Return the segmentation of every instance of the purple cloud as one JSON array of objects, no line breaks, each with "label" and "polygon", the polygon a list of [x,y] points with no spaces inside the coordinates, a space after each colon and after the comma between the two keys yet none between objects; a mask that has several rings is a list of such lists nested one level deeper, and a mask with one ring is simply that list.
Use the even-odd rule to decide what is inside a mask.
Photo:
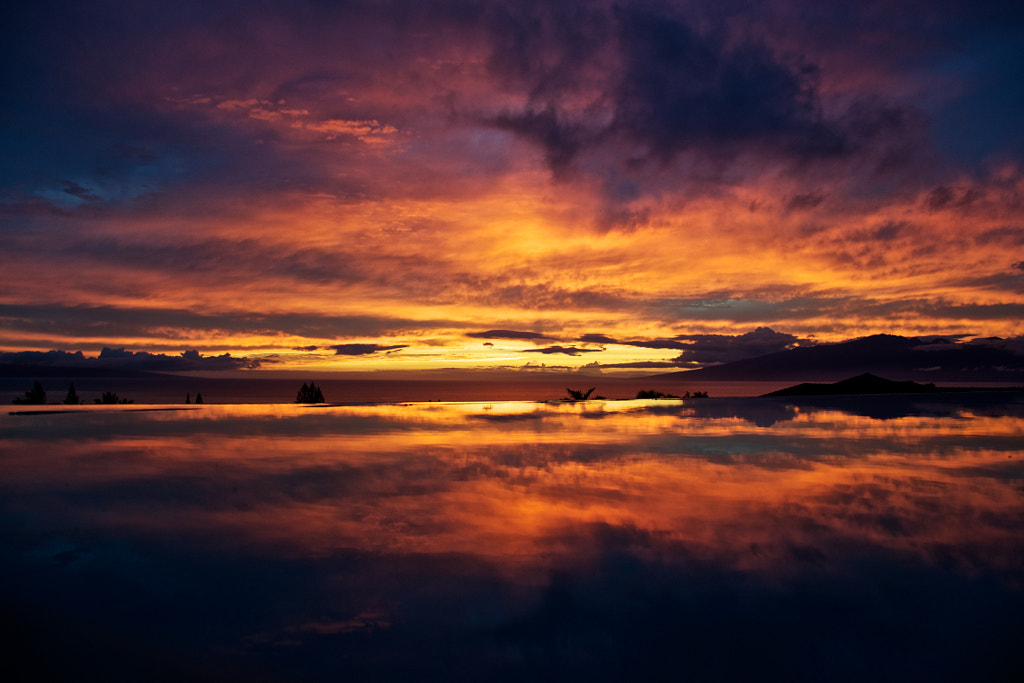
[{"label": "purple cloud", "polygon": [[558,345],[554,345],[538,349],[527,349],[526,352],[535,352],[545,354],[563,354],[573,356],[577,356],[582,353],[599,352],[601,349],[588,349],[571,346],[566,347]]},{"label": "purple cloud", "polygon": [[335,355],[357,356],[396,350],[409,347],[405,344],[391,345],[384,345],[369,343],[351,343],[349,344],[342,344],[329,347],[335,351]]},{"label": "purple cloud", "polygon": [[474,332],[466,333],[467,337],[482,339],[492,339],[523,340],[531,341],[538,340],[549,340],[554,338],[541,333],[521,331],[503,330],[490,330],[483,332]]}]

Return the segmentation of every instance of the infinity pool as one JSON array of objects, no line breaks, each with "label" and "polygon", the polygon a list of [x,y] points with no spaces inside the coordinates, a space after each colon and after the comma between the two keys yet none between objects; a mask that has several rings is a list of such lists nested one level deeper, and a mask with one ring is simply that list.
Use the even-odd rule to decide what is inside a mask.
[{"label": "infinity pool", "polygon": [[315,407],[283,405],[53,408],[0,416],[0,607],[9,628],[8,657],[43,678],[123,680],[995,680],[1016,678],[1024,658],[1024,404],[1013,394],[971,397],[832,399],[796,403],[773,399],[559,403],[456,403]]}]

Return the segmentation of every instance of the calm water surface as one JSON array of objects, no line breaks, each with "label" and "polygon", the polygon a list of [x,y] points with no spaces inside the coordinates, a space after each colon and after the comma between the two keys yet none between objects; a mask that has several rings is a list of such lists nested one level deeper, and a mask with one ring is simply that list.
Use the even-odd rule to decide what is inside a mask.
[{"label": "calm water surface", "polygon": [[[608,399],[633,399],[642,389],[680,396],[687,392],[704,391],[715,397],[759,396],[798,383],[794,381],[782,382],[699,382],[695,381],[581,377],[566,375],[526,377],[522,379],[474,380],[322,379],[314,376],[304,381],[312,381],[322,388],[326,400],[333,403],[379,403],[447,401],[537,401],[558,400],[567,396],[566,387],[584,391],[594,387],[594,396],[603,396]],[[184,404],[187,395],[192,399],[200,392],[207,404],[289,403],[294,401],[303,380],[275,378],[214,378],[177,375],[164,375],[142,378],[69,377],[46,377],[39,380],[47,394],[47,402],[60,404],[73,383],[82,402],[91,404],[105,392],[113,392],[138,404]],[[36,378],[28,377],[18,378],[0,377],[0,403],[8,405],[31,389]]]},{"label": "calm water surface", "polygon": [[260,405],[148,410],[90,405],[80,412],[0,415],[0,609],[17,636],[5,644],[7,661],[31,667],[32,679],[179,680],[1017,680],[1024,660],[1024,404],[1014,395],[981,394],[971,397],[821,399],[795,403],[774,399],[560,403],[475,403],[329,407]]}]

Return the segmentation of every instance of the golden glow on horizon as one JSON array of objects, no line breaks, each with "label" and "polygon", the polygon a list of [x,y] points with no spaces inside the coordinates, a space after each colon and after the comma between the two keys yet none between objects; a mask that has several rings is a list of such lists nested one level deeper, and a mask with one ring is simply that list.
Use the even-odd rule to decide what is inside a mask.
[{"label": "golden glow on horizon", "polygon": [[[586,333],[621,338],[664,338],[693,333],[737,334],[762,326],[827,342],[876,333],[1024,335],[1024,323],[1012,317],[986,321],[954,314],[956,306],[1018,304],[1021,294],[989,283],[1009,266],[1002,242],[965,244],[961,217],[924,211],[920,197],[855,215],[832,207],[817,225],[764,199],[754,210],[751,197],[776,197],[781,191],[769,185],[677,206],[649,204],[656,217],[635,228],[598,230],[580,206],[594,200],[570,186],[563,197],[551,194],[545,177],[532,171],[510,176],[485,193],[452,201],[410,198],[339,204],[331,199],[302,196],[239,208],[241,213],[195,218],[185,234],[179,221],[105,219],[92,226],[96,236],[149,246],[189,244],[187,262],[199,264],[195,275],[130,263],[84,265],[76,273],[78,287],[70,292],[56,281],[8,289],[0,303],[15,304],[42,297],[80,307],[149,307],[213,316],[290,316],[311,319],[380,316],[403,321],[377,334],[336,335],[260,333],[258,320],[251,331],[152,324],[138,334],[93,335],[81,330],[42,334],[9,329],[0,341],[8,349],[128,347],[134,350],[194,348],[260,357],[259,348],[275,354],[282,367],[309,365],[350,369],[436,367],[441,363],[488,365],[540,361],[523,344],[488,350],[462,336],[467,332],[496,328],[542,332],[566,347]],[[558,355],[558,365],[671,360],[677,353],[611,346],[599,354]],[[313,346],[325,349],[340,342],[407,346],[396,353],[363,357],[301,358],[290,349]],[[996,202],[977,208],[971,223],[974,235],[1000,229],[1007,217]],[[771,306],[817,296],[842,302],[813,311],[796,305],[775,313]],[[699,301],[722,299],[694,310],[658,308],[657,301]],[[7,271],[13,283],[28,280],[35,263],[10,263]],[[952,313],[914,313],[925,299]],[[251,272],[258,259],[270,266],[255,279]],[[764,307],[763,318],[742,311]],[[891,305],[905,305],[904,313],[887,312]],[[867,239],[881,230],[887,241]]]}]

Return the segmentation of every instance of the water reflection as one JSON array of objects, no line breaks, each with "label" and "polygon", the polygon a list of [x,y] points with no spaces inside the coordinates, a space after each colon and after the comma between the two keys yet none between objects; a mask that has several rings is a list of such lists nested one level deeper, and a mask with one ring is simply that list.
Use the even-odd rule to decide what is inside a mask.
[{"label": "water reflection", "polygon": [[169,676],[329,679],[629,678],[904,678],[986,678],[1022,663],[1016,647],[1024,604],[1024,418],[1019,401],[1003,398],[970,403],[947,400],[877,412],[878,404],[762,401],[440,404],[329,407],[215,406],[173,411],[105,410],[0,417],[0,528],[4,566],[12,568],[2,605],[30,625],[31,645],[44,656],[87,638],[103,656],[87,659],[106,676],[134,678],[154,661],[170,666]]}]

